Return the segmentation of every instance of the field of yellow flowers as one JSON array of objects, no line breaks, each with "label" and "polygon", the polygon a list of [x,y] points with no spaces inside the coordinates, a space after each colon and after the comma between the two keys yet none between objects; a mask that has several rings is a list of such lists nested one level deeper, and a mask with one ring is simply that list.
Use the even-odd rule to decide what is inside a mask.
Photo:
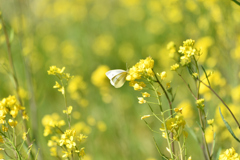
[{"label": "field of yellow flowers", "polygon": [[[50,159],[113,160],[157,160],[162,159],[191,160],[225,160],[230,159],[239,160],[240,146],[236,138],[240,138],[240,130],[236,121],[240,122],[240,17],[240,1],[234,0],[122,0],[0,0],[0,136],[0,159],[33,159],[46,160]],[[232,128],[228,130],[219,111],[219,107],[224,118]],[[125,71],[113,71],[111,75],[107,75],[108,70],[120,69]],[[236,118],[235,120],[223,103],[227,105]],[[127,82],[120,88],[116,88],[112,85],[122,85],[126,78]],[[230,134],[232,130],[236,139]],[[141,79],[146,81],[134,81]]]}]

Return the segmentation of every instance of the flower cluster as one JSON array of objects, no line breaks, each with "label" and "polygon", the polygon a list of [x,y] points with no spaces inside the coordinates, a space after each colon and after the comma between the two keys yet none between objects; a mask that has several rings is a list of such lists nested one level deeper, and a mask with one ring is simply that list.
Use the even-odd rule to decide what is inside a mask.
[{"label": "flower cluster", "polygon": [[55,66],[51,66],[49,70],[47,71],[49,75],[56,75],[56,76],[60,78],[58,79],[66,79],[67,81],[72,78],[74,77],[69,75],[71,74],[67,73],[64,73],[65,67],[61,68],[63,69],[58,68]]},{"label": "flower cluster", "polygon": [[64,84],[62,80],[65,79],[67,81],[68,81],[72,78],[74,77],[69,75],[71,74],[67,73],[64,73],[65,67],[61,68],[63,69],[58,68],[55,66],[51,66],[49,70],[47,71],[49,75],[54,75],[58,77],[61,82],[61,86],[56,80],[54,87],[53,85],[53,88],[57,88],[59,92],[62,92],[60,93],[65,94],[65,88]]},{"label": "flower cluster", "polygon": [[194,47],[195,41],[191,39],[187,39],[187,40],[183,42],[183,46],[180,46],[178,52],[183,55],[181,57],[181,62],[179,62],[183,65],[186,65],[190,63],[191,61],[192,56],[196,55],[199,56],[200,56],[201,52],[201,50],[199,50]]},{"label": "flower cluster", "polygon": [[60,120],[60,118],[58,114],[55,113],[51,115],[45,115],[42,120],[42,123],[45,128],[44,129],[44,136],[48,136],[48,135],[53,133],[53,129],[57,128],[56,127],[58,128],[65,125],[66,124],[64,120]]},{"label": "flower cluster", "polygon": [[87,136],[83,135],[84,134],[80,134],[79,136],[76,136],[76,131],[73,129],[69,129],[71,130],[67,130],[64,132],[65,133],[61,135],[61,139],[59,141],[59,145],[62,147],[66,148],[66,151],[64,151],[64,155],[61,157],[69,157],[73,152],[78,153],[79,157],[80,157],[85,155],[84,148],[81,148],[80,151],[77,147],[77,143],[75,142],[79,141],[77,142],[82,142],[83,140],[87,138]]},{"label": "flower cluster", "polygon": [[198,99],[196,102],[198,108],[204,108],[205,107],[204,102],[206,100],[202,99]]},{"label": "flower cluster", "polygon": [[[177,114],[174,118],[171,118],[166,121],[166,126],[167,130],[173,133],[173,137],[175,140],[179,140],[178,139],[182,132],[185,134],[186,134],[188,133],[183,131],[183,130],[185,126],[186,123],[182,115],[181,114]],[[160,128],[161,132],[162,130],[162,135],[165,139],[166,137],[167,132],[166,134],[165,129],[166,128]]]},{"label": "flower cluster", "polygon": [[175,71],[179,68],[179,64],[175,63],[177,64],[172,65],[171,67],[171,71]]},{"label": "flower cluster", "polygon": [[239,153],[236,153],[234,148],[233,147],[229,149],[228,149],[223,153],[219,156],[219,160],[240,160],[240,158],[238,154]]},{"label": "flower cluster", "polygon": [[[19,103],[18,105],[17,100],[15,96],[10,96],[6,98],[3,98],[0,102],[0,124],[2,124],[3,126],[2,128],[5,133],[7,130],[8,129],[4,126],[6,123],[6,120],[13,129],[17,124],[18,123],[15,119],[20,111],[22,111],[22,118],[24,119],[28,119],[28,115],[27,117],[25,110],[25,107],[22,107]],[[7,121],[6,119],[7,115],[10,115],[10,117]]]},{"label": "flower cluster", "polygon": [[143,82],[138,82],[134,80],[139,79],[141,79],[143,77],[153,77],[154,75],[153,69],[152,71],[154,64],[154,60],[150,57],[145,58],[147,59],[142,59],[135,65],[131,68],[129,69],[128,74],[126,78],[127,81],[131,81],[129,82],[129,86],[133,87],[135,91],[136,90],[139,91],[143,89],[147,85]]},{"label": "flower cluster", "polygon": [[154,64],[154,60],[150,57],[145,58],[147,59],[142,59],[135,65],[131,68],[129,69],[128,74],[126,78],[127,81],[131,81],[131,82],[137,79],[141,79],[142,76],[147,77],[152,77],[154,75],[153,70],[152,71]]}]

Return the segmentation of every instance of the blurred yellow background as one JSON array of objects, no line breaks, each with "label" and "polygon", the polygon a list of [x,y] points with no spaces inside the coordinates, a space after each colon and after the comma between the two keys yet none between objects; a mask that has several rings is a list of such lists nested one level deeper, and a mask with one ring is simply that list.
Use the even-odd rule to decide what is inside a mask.
[{"label": "blurred yellow background", "polygon": [[[84,160],[149,160],[160,159],[152,137],[156,138],[159,146],[167,154],[165,150],[166,143],[162,136],[151,132],[140,117],[151,112],[146,105],[137,104],[137,98],[140,94],[126,84],[121,89],[115,89],[104,74],[111,69],[127,69],[140,60],[150,56],[155,60],[155,70],[158,72],[167,71],[167,81],[171,81],[173,90],[178,92],[173,107],[184,107],[183,113],[188,125],[189,133],[196,133],[201,140],[198,124],[196,122],[198,118],[194,101],[181,79],[170,70],[170,66],[175,63],[169,56],[169,52],[166,47],[170,41],[174,41],[179,47],[183,41],[190,38],[196,40],[196,47],[202,47],[203,53],[199,61],[208,71],[215,71],[210,79],[213,87],[230,106],[236,117],[240,117],[240,71],[239,65],[240,57],[240,7],[231,1],[213,0],[117,0],[31,0],[0,0],[0,10],[7,26],[12,44],[13,60],[21,87],[20,94],[24,100],[24,104],[29,112],[30,122],[37,127],[36,138],[40,143],[41,156],[45,159],[49,158],[50,152],[47,146],[48,137],[43,137],[42,118],[46,115],[58,114],[64,118],[62,111],[64,102],[61,94],[52,88],[56,80],[54,76],[50,76],[46,73],[50,66],[55,65],[61,69],[64,65],[68,73],[75,76],[69,83],[67,94],[69,104],[73,106],[73,122],[78,131],[88,135],[88,139],[84,144],[87,154]],[[215,118],[215,128],[217,132],[216,149],[235,147],[236,151],[240,152],[239,144],[233,139],[221,120],[218,110],[220,102],[208,89],[202,88],[201,93],[206,100],[207,119]],[[16,93],[6,70],[0,67],[0,99]],[[190,134],[187,140],[188,148],[188,155],[197,160],[203,154],[195,136]],[[0,25],[0,63],[8,68],[8,57],[4,34]],[[226,119],[232,126],[236,135],[240,135],[239,130],[227,111],[222,107],[223,113]],[[149,117],[148,123],[157,130],[162,126],[158,123]],[[208,143],[212,142],[211,130],[209,128]],[[30,107],[37,107],[37,112],[32,111]],[[166,108],[168,104],[164,101]],[[183,75],[187,75],[184,70]]]}]

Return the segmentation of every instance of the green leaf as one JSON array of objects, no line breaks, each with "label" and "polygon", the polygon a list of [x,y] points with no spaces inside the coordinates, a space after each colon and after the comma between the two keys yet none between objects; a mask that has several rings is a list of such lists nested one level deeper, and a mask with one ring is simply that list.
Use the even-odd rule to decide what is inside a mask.
[{"label": "green leaf", "polygon": [[208,82],[209,86],[211,86],[210,83],[209,78],[208,80],[208,76],[203,66],[201,66],[204,72],[206,78]]},{"label": "green leaf", "polygon": [[240,141],[235,135],[231,128],[231,127],[228,123],[224,118],[221,112],[221,110],[219,106],[219,111],[222,119],[224,123],[228,130],[234,138],[236,140],[239,142],[240,142]]},{"label": "green leaf", "polygon": [[231,0],[234,2],[238,5],[240,6],[240,2],[236,0]]}]

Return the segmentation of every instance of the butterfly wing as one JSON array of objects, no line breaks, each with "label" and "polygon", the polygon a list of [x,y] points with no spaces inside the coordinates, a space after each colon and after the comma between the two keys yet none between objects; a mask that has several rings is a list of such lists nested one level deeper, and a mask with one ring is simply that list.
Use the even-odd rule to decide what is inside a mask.
[{"label": "butterfly wing", "polygon": [[122,73],[123,72],[127,72],[125,70],[117,69],[113,70],[111,70],[107,72],[106,71],[106,76],[111,80],[117,75]]},{"label": "butterfly wing", "polygon": [[125,71],[123,72],[122,72],[113,77],[110,81],[112,85],[116,88],[118,88],[122,87],[126,80],[127,72]]}]

